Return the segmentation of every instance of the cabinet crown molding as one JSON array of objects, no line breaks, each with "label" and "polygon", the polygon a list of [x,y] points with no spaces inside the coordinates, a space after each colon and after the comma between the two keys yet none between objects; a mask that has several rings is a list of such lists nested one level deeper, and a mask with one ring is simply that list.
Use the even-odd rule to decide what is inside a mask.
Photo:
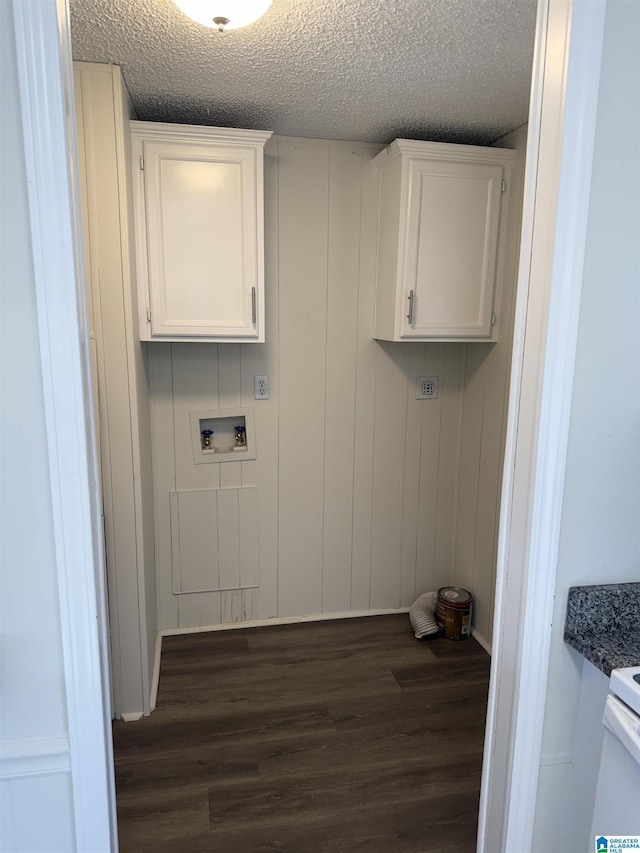
[{"label": "cabinet crown molding", "polygon": [[509,149],[446,143],[401,139],[396,139],[375,157],[373,162],[380,168],[394,159],[404,156],[413,159],[419,159],[423,158],[432,160],[436,158],[444,161],[449,160],[457,162],[465,162],[495,164],[504,164],[512,161],[516,151]]},{"label": "cabinet crown molding", "polygon": [[164,140],[200,142],[255,146],[257,145],[264,146],[269,138],[273,135],[273,131],[264,131],[217,127],[193,125],[179,125],[168,123],[137,121],[130,121],[131,134],[137,137],[143,137],[147,139],[160,138]]}]

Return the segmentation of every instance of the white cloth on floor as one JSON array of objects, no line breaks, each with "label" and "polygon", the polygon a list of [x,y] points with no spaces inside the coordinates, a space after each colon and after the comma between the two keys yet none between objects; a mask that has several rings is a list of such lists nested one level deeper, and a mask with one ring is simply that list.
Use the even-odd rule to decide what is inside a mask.
[{"label": "white cloth on floor", "polygon": [[428,592],[419,596],[412,605],[409,612],[410,621],[417,639],[432,635],[438,632],[439,630],[435,615],[436,600],[437,592]]}]

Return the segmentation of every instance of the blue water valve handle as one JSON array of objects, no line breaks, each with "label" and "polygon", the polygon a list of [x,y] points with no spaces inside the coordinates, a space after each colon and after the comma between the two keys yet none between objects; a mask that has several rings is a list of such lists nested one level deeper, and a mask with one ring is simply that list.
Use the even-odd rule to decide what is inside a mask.
[{"label": "blue water valve handle", "polygon": [[201,431],[203,449],[209,449],[211,445],[211,437],[214,433],[214,431],[210,429],[206,429]]}]

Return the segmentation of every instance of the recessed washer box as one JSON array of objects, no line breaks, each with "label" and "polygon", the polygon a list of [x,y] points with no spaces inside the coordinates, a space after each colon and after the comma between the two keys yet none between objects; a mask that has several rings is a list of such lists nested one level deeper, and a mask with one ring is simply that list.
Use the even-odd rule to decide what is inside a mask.
[{"label": "recessed washer box", "polygon": [[[213,409],[190,412],[193,456],[195,464],[217,463],[233,461],[251,460],[256,458],[256,450],[253,411],[249,408],[231,408],[227,409]],[[236,446],[236,426],[245,427],[245,446]],[[204,430],[212,430],[210,437],[211,447],[205,447],[203,443],[203,434]]]}]

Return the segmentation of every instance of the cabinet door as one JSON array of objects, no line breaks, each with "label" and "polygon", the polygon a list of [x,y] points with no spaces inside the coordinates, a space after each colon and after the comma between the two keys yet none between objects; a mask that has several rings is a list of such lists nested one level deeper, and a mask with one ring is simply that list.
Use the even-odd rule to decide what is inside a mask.
[{"label": "cabinet door", "polygon": [[490,337],[496,265],[502,182],[502,166],[412,160],[410,166],[407,228],[405,238],[402,316],[401,338]]},{"label": "cabinet door", "polygon": [[256,150],[249,148],[156,141],[144,141],[145,201],[151,332],[152,337],[258,338],[257,309],[257,289],[260,285],[257,224]]}]

